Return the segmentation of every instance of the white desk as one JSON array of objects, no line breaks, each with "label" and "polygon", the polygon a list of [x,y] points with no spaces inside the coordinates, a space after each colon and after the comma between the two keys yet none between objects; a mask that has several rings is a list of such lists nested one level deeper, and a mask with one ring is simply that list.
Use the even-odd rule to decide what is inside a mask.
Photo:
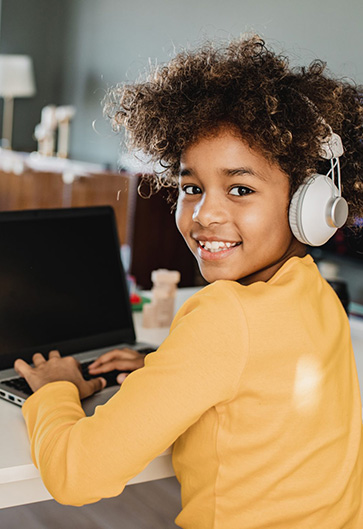
[{"label": "white desk", "polygon": [[[20,408],[0,398],[0,426],[1,430],[0,441],[0,508],[8,507],[52,499],[42,482],[38,471],[32,463],[28,439],[25,425]],[[174,476],[171,460],[171,450],[169,449],[154,460],[146,469],[128,483],[132,484]],[[168,333],[168,328],[156,329],[143,329],[142,324],[142,313],[134,313],[134,322],[138,340],[158,345],[165,339]],[[197,289],[193,288],[186,288],[177,292],[176,309]]]},{"label": "white desk", "polygon": [[[21,413],[21,409],[5,401],[0,400],[0,423],[1,427],[0,446],[0,508],[8,507],[51,499],[41,480],[39,473],[32,463],[30,455],[29,445],[24,421]],[[154,460],[145,470],[129,482],[136,483],[169,477],[175,475],[171,463],[171,453],[167,451]],[[351,324],[352,336],[361,387],[363,391],[363,321],[356,318],[351,318]],[[143,329],[141,325],[141,313],[135,313],[135,324],[138,340],[158,344],[168,335],[168,329]],[[178,292],[177,307],[197,289],[184,289]]]}]

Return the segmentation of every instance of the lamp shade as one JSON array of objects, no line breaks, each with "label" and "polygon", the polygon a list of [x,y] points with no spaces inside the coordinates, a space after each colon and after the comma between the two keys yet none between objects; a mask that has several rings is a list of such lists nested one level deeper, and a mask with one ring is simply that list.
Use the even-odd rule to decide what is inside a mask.
[{"label": "lamp shade", "polygon": [[36,94],[32,60],[31,57],[24,55],[0,55],[0,97],[9,98],[30,97]]}]

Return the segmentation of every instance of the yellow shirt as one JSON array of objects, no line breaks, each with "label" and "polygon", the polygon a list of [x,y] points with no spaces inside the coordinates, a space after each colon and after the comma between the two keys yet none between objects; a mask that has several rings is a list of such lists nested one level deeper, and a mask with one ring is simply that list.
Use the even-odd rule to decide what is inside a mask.
[{"label": "yellow shirt", "polygon": [[361,402],[348,320],[334,292],[320,275],[311,257],[293,257],[266,283],[258,282],[246,287],[232,281],[218,281],[203,289],[186,302],[175,317],[169,336],[157,351],[146,358],[145,367],[128,376],[119,392],[106,404],[97,408],[93,417],[85,417],[74,385],[65,381],[46,385],[29,398],[23,407],[32,447],[32,456],[49,491],[61,503],[79,505],[120,494],[129,479],[141,471],[149,462],[174,442],[173,464],[181,485],[183,509],[175,522],[185,529],[347,529],[363,529],[363,447]]}]

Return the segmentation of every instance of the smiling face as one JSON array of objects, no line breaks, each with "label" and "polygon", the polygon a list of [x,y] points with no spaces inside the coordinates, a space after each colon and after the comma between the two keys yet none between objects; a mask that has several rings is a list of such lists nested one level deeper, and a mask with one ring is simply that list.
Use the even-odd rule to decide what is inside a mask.
[{"label": "smiling face", "polygon": [[239,280],[243,284],[250,284],[256,281],[268,281],[291,256],[305,256],[305,246],[296,240],[290,229],[288,219],[289,193],[289,179],[277,164],[272,164],[257,151],[252,149],[231,130],[221,129],[218,134],[201,139],[185,150],[181,158],[181,168],[179,182],[179,195],[176,214],[177,225],[187,244],[197,260],[202,275],[210,283],[219,279]]}]

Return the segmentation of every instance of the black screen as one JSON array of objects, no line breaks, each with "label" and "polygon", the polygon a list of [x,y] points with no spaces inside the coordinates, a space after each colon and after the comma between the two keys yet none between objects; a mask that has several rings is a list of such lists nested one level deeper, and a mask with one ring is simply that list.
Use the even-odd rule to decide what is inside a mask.
[{"label": "black screen", "polygon": [[0,367],[11,367],[15,353],[27,359],[36,351],[47,352],[55,347],[63,353],[68,354],[96,347],[106,346],[134,339],[131,315],[127,299],[126,285],[121,263],[113,210],[108,207],[56,210],[41,210],[34,212],[22,212],[0,213]]}]

